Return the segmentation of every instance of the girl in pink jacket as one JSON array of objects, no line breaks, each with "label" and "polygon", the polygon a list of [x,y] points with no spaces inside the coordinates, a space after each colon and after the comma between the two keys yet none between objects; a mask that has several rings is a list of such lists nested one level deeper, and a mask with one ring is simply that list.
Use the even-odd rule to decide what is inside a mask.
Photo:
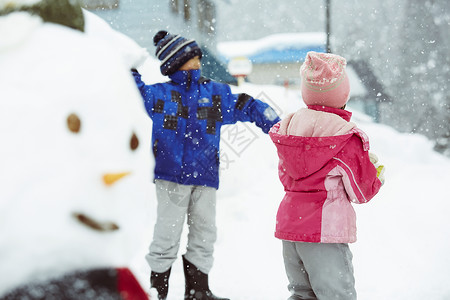
[{"label": "girl in pink jacket", "polygon": [[309,52],[300,70],[302,78],[302,97],[307,107],[289,115],[270,130],[269,134],[277,148],[279,159],[279,176],[286,193],[278,209],[275,236],[283,241],[283,255],[289,284],[288,288],[292,295],[288,300],[303,299],[356,299],[351,252],[347,244],[356,241],[356,215],[351,203],[366,203],[376,195],[382,183],[377,176],[377,170],[369,157],[369,144],[368,137],[350,121],[351,113],[344,110],[350,91],[349,81],[345,70],[346,60],[338,55]]}]

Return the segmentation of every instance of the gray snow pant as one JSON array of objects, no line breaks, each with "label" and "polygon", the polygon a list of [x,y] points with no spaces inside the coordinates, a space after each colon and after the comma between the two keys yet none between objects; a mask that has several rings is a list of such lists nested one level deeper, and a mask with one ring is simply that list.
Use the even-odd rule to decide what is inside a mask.
[{"label": "gray snow pant", "polygon": [[216,189],[211,187],[199,186],[185,185],[163,180],[156,180],[156,193],[158,205],[157,210],[157,219],[154,229],[153,240],[149,248],[149,252],[145,257],[152,271],[160,273],[167,271],[172,265],[176,259],[180,244],[180,239],[186,217],[189,230],[188,237],[187,248],[185,258],[199,269],[199,270],[208,275],[213,263],[213,252],[217,234],[216,223]]},{"label": "gray snow pant", "polygon": [[353,273],[352,254],[349,248],[348,244],[328,243],[311,243],[283,241],[283,255],[285,268],[289,282],[288,288],[292,295],[288,300],[310,299],[327,300],[356,300],[355,282]]}]

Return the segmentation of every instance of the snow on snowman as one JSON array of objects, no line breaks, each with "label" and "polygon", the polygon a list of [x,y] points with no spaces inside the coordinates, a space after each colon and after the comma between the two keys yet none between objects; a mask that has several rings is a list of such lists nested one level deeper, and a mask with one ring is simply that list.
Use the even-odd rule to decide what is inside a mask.
[{"label": "snow on snowman", "polygon": [[152,194],[150,180],[152,167],[147,136],[151,125],[143,110],[141,97],[129,72],[131,60],[143,62],[148,56],[147,52],[88,12],[83,11],[73,0],[0,0],[0,168],[0,299],[149,299],[128,267],[142,243],[144,233],[154,216],[150,211]]}]

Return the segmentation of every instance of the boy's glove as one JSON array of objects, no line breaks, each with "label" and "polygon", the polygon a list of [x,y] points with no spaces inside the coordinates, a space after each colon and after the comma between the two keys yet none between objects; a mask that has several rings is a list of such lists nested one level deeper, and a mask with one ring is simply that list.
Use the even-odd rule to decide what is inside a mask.
[{"label": "boy's glove", "polygon": [[375,167],[377,171],[377,177],[381,182],[383,186],[385,179],[384,175],[385,169],[384,165],[380,164],[378,160],[378,157],[373,153],[369,152],[369,156],[370,160]]}]

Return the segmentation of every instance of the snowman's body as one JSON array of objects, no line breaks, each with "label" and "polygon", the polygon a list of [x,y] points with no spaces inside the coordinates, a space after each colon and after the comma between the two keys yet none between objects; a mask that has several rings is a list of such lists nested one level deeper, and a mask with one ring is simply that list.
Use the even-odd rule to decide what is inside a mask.
[{"label": "snowman's body", "polygon": [[145,145],[149,143],[145,134],[147,122],[141,106],[142,100],[128,71],[120,61],[120,57],[113,49],[81,32],[55,24],[45,23],[38,17],[33,17],[26,13],[14,13],[0,18],[0,31],[3,35],[0,44],[0,276],[0,296],[28,283],[45,282],[75,272],[84,272],[99,268],[114,268],[128,265],[142,242],[149,219],[150,178],[151,162]]}]

